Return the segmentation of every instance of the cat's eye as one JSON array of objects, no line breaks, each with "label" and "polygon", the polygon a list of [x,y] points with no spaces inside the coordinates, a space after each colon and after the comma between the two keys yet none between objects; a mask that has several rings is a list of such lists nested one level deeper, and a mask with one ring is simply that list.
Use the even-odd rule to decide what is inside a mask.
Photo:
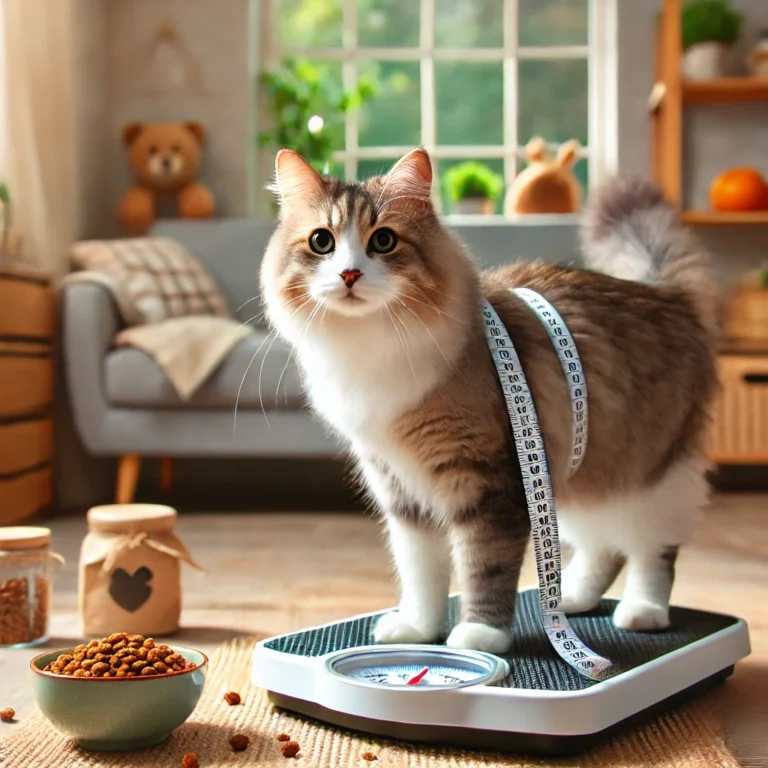
[{"label": "cat's eye", "polygon": [[312,233],[309,239],[309,245],[313,252],[320,255],[325,255],[333,251],[335,245],[335,241],[331,232],[325,229],[318,229]]},{"label": "cat's eye", "polygon": [[391,252],[395,247],[397,243],[397,239],[393,231],[387,228],[382,228],[373,233],[369,242],[369,249],[374,252],[384,254]]}]

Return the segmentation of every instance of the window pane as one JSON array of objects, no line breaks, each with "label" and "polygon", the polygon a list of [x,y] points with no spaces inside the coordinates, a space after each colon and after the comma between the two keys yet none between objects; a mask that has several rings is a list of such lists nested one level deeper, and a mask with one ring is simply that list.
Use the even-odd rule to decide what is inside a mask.
[{"label": "window pane", "polygon": [[588,188],[589,161],[585,158],[578,161],[574,167],[574,173],[581,185],[583,190],[587,190]]},{"label": "window pane", "polygon": [[416,0],[365,0],[358,3],[358,44],[362,47],[418,47],[420,34],[420,3]]},{"label": "window pane", "polygon": [[418,62],[371,62],[361,65],[359,75],[370,78],[377,85],[373,99],[362,107],[359,114],[359,146],[414,146],[420,144],[421,128],[421,118],[419,76],[420,66]]},{"label": "window pane", "polygon": [[310,46],[317,47],[337,47],[342,45],[342,0],[278,0],[276,10],[278,22],[280,47],[303,47]]},{"label": "window pane", "polygon": [[[438,171],[440,182],[440,187],[443,203],[443,211],[446,213],[458,213],[458,203],[453,200],[446,183],[446,174],[449,169],[455,166],[466,162],[479,163],[486,167],[503,178],[504,170],[504,161],[498,157],[493,159],[472,160],[462,159],[440,159],[438,165]],[[503,190],[496,202],[495,213],[503,213],[503,205],[504,193]]]},{"label": "window pane", "polygon": [[393,159],[358,160],[358,180],[362,180],[387,173],[399,158],[391,158]]},{"label": "window pane", "polygon": [[337,160],[332,160],[329,165],[328,176],[335,177],[344,180],[345,178],[345,166],[343,161]]},{"label": "window pane", "polygon": [[[303,154],[313,162],[322,160],[328,151],[344,150],[344,115],[340,108],[343,94],[341,62],[299,60],[289,65],[278,68],[275,73],[277,77],[274,85],[267,84],[263,86],[264,97],[268,105],[269,123],[265,121],[264,128],[268,130],[270,146],[291,148]],[[315,120],[310,127],[310,119],[316,116],[322,118],[322,122]]]},{"label": "window pane", "polygon": [[587,62],[580,60],[536,61],[519,61],[518,131],[520,143],[525,144],[534,136],[542,136],[547,142],[560,142],[574,138],[586,145],[588,138],[588,104],[587,89],[588,85]]},{"label": "window pane", "polygon": [[436,46],[441,47],[503,47],[503,3],[499,0],[436,0]]},{"label": "window pane", "polygon": [[526,46],[586,45],[588,41],[588,0],[519,0],[519,45]]},{"label": "window pane", "polygon": [[437,131],[438,145],[501,145],[503,140],[502,111],[503,89],[503,76],[502,63],[436,62],[435,69],[437,112]]}]

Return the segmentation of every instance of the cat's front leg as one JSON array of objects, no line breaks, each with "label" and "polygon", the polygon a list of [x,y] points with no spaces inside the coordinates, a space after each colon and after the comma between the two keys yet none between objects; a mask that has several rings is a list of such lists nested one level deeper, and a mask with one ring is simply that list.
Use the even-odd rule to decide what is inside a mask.
[{"label": "cat's front leg", "polygon": [[404,516],[405,510],[396,507],[387,513],[387,520],[391,550],[400,581],[401,597],[398,610],[382,616],[377,623],[374,635],[376,641],[382,643],[431,643],[442,637],[446,626],[446,616],[451,564],[449,547],[444,534],[427,520],[416,515]]},{"label": "cat's front leg", "polygon": [[503,653],[509,650],[520,571],[530,532],[529,520],[525,506],[515,502],[513,495],[502,490],[486,491],[476,508],[455,516],[451,530],[454,558],[461,591],[462,621],[453,628],[446,642],[449,647],[466,648],[494,653]]}]

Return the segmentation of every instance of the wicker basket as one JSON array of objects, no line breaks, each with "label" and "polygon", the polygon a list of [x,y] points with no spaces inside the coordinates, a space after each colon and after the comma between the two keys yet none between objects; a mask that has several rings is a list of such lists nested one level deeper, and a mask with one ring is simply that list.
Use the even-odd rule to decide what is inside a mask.
[{"label": "wicker basket", "polygon": [[726,336],[733,339],[754,340],[768,340],[768,289],[753,285],[741,285],[734,291],[725,308],[724,319],[724,330]]}]

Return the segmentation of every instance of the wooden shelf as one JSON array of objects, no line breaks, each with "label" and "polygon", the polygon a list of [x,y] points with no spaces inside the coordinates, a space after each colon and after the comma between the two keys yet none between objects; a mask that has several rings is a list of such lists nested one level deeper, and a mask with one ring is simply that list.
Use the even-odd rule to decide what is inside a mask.
[{"label": "wooden shelf", "polygon": [[688,210],[683,212],[682,216],[684,223],[691,225],[706,226],[743,225],[768,225],[768,211],[749,212],[741,213],[728,213],[706,210]]},{"label": "wooden shelf", "polygon": [[690,105],[768,102],[768,78],[743,77],[727,78],[706,81],[682,81],[682,94],[684,103]]}]

